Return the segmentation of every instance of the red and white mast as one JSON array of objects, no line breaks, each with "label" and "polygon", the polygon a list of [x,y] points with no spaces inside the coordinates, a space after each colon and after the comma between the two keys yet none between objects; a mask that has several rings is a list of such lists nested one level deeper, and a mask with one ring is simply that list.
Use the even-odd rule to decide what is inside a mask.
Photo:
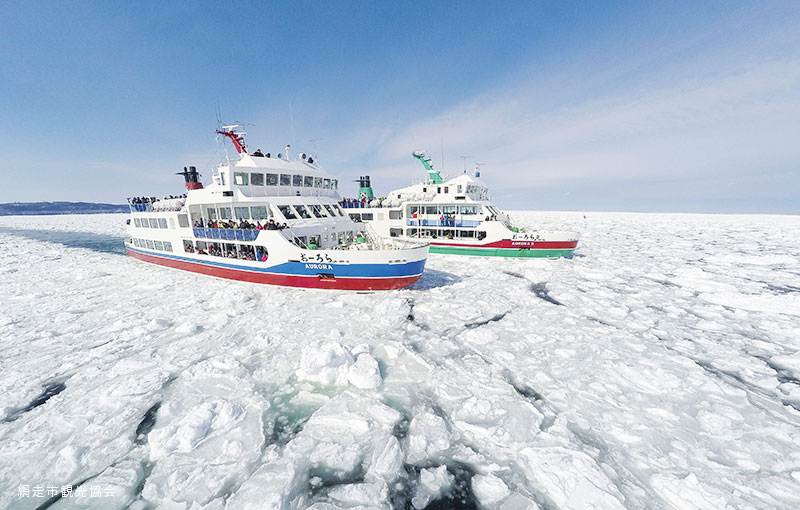
[{"label": "red and white mast", "polygon": [[235,128],[239,127],[239,125],[230,125],[228,126],[224,126],[220,129],[216,130],[216,133],[225,136],[230,139],[239,154],[246,154],[246,148],[244,140],[244,133],[239,133],[235,132]]}]

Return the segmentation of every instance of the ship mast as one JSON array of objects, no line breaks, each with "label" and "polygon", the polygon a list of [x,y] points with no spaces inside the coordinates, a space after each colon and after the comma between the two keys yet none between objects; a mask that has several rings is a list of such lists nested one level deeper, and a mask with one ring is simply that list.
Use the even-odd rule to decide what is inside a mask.
[{"label": "ship mast", "polygon": [[246,154],[246,148],[244,140],[244,133],[236,133],[234,129],[240,126],[238,125],[231,125],[227,126],[223,126],[221,129],[216,130],[216,133],[225,136],[230,139],[239,154]]},{"label": "ship mast", "polygon": [[431,158],[427,157],[424,151],[416,151],[412,153],[413,157],[417,159],[421,162],[428,173],[428,179],[429,183],[437,184],[441,184],[443,181],[441,176],[438,171],[435,170],[431,164]]}]

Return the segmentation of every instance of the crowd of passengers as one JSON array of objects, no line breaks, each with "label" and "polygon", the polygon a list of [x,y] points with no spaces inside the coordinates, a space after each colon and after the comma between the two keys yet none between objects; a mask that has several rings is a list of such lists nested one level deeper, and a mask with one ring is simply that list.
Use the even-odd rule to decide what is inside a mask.
[{"label": "crowd of passengers", "polygon": [[183,199],[187,198],[187,194],[181,195],[171,195],[167,196],[162,199],[158,199],[155,197],[136,197],[128,198],[128,202],[131,204],[152,204],[161,200]]},{"label": "crowd of passengers", "polygon": [[230,245],[225,252],[222,248],[210,242],[205,250],[198,244],[196,251],[191,242],[184,241],[184,250],[188,253],[196,253],[200,255],[209,255],[221,257],[234,258],[242,260],[258,260],[263,262],[268,260],[267,251],[262,247],[257,250],[250,246],[240,246],[238,251]]},{"label": "crowd of passengers", "polygon": [[[385,197],[369,200],[366,198],[355,199],[345,198],[339,201],[339,205],[343,208],[355,208],[378,207],[383,207],[383,202],[385,199]],[[378,201],[377,205],[371,205],[374,200]]]},{"label": "crowd of passengers", "polygon": [[286,223],[281,224],[276,222],[272,219],[270,219],[262,224],[259,220],[254,223],[243,219],[238,222],[231,220],[226,221],[208,220],[205,225],[201,220],[194,221],[194,228],[215,228],[257,230],[281,230],[289,227]]}]

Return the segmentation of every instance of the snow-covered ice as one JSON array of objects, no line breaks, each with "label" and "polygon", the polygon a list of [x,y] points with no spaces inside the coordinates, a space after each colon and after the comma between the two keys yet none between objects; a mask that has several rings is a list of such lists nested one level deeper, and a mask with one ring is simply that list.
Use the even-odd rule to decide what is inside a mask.
[{"label": "snow-covered ice", "polygon": [[70,509],[340,509],[344,508],[639,509],[800,508],[800,216],[591,213],[584,227],[580,214],[512,212],[522,225],[585,229],[573,259],[523,260],[431,255],[424,276],[408,290],[379,293],[298,290],[225,281],[141,263],[121,254],[125,215],[22,217],[0,217],[0,507]]}]

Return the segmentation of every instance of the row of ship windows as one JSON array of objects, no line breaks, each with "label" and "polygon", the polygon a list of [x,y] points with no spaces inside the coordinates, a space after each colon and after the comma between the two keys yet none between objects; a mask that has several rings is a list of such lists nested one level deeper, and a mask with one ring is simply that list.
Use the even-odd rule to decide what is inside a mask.
[{"label": "row of ship windows", "polygon": [[[467,185],[467,194],[473,194],[478,193],[482,195],[485,193],[486,188],[472,185]],[[449,194],[449,186],[437,186],[436,190],[438,194],[441,194],[443,188],[445,194]],[[456,188],[456,193],[461,194],[463,189],[462,185],[458,184]],[[426,193],[428,189],[426,186],[422,188],[423,193]],[[431,187],[431,192],[433,189]],[[400,195],[397,197],[400,198]]]},{"label": "row of ship windows", "polygon": [[257,186],[289,186],[327,189],[338,190],[338,180],[334,179],[310,176],[285,174],[234,172],[234,184],[244,186],[252,185]]},{"label": "row of ship windows", "polygon": [[160,241],[148,240],[135,238],[131,240],[135,246],[141,248],[152,249],[160,251],[172,252],[173,251],[171,243],[166,241]]},{"label": "row of ship windows", "polygon": [[183,248],[186,253],[195,253],[201,255],[207,255],[245,260],[266,261],[268,257],[268,250],[263,246],[254,246],[235,243],[222,243],[198,241],[195,243],[184,239],[183,244]]},{"label": "row of ship windows", "polygon": [[432,214],[436,215],[445,214],[451,214],[474,215],[481,213],[481,207],[477,205],[431,205],[423,206],[411,205],[408,210],[409,216],[413,216],[415,214]]},{"label": "row of ship windows", "polygon": [[[276,206],[286,220],[291,220],[300,218],[305,219],[344,216],[344,212],[336,205],[288,205]],[[235,213],[235,218],[239,220],[261,220],[269,218],[269,212],[265,206],[260,206],[256,207],[234,207],[233,211],[228,207],[222,207],[216,208],[210,207],[206,209],[207,218],[211,220],[229,220],[233,219],[232,212]]]},{"label": "row of ship windows", "polygon": [[[482,240],[487,236],[485,231],[464,230],[450,229],[422,229],[410,228],[405,230],[408,237],[426,238],[467,239],[473,239]],[[396,237],[401,236],[403,231],[401,228],[390,228],[390,237]]]},{"label": "row of ship windows", "polygon": [[134,223],[136,227],[145,228],[159,228],[166,229],[168,228],[167,221],[165,218],[134,218]]}]

